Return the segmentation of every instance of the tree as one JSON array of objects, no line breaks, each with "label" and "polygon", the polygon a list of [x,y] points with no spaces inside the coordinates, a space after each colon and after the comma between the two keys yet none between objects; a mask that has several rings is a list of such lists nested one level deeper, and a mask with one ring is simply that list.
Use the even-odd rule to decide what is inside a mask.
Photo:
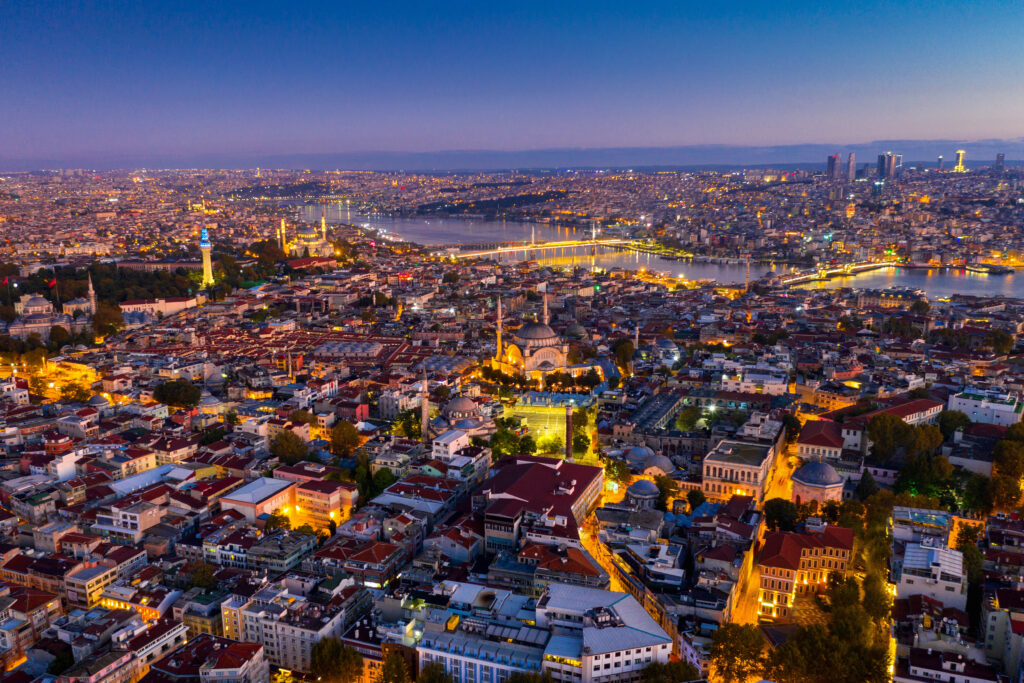
[{"label": "tree", "polygon": [[316,530],[309,523],[305,523],[293,530],[297,533],[307,535],[316,535]]},{"label": "tree", "polygon": [[220,441],[226,433],[225,429],[219,427],[216,427],[205,430],[200,437],[200,445],[209,445]]},{"label": "tree", "polygon": [[867,431],[868,438],[872,443],[872,456],[880,462],[885,462],[893,456],[900,447],[907,445],[913,434],[913,429],[901,419],[888,413],[882,413],[875,416],[868,422]]},{"label": "tree", "polygon": [[288,516],[279,511],[275,511],[269,514],[264,526],[264,531],[268,532],[277,529],[285,529],[287,530],[291,528],[291,522]]},{"label": "tree", "polygon": [[795,503],[783,498],[776,497],[765,501],[763,508],[765,522],[771,530],[794,531],[798,516],[798,509]]},{"label": "tree", "polygon": [[459,274],[454,271],[449,271],[444,274],[442,278],[442,282],[446,284],[454,284],[458,283],[459,279]]},{"label": "tree", "polygon": [[89,400],[91,393],[84,385],[77,383],[71,383],[61,387],[60,392],[60,399],[62,402],[75,403],[81,403]]},{"label": "tree", "polygon": [[856,579],[852,577],[846,577],[836,571],[829,575],[828,580],[827,593],[832,610],[858,605],[860,601],[860,589]]},{"label": "tree", "polygon": [[381,668],[379,683],[410,683],[410,678],[408,668],[405,660],[399,653],[392,651],[384,656]]},{"label": "tree", "polygon": [[1024,422],[1017,422],[1007,428],[1006,432],[1004,433],[1003,438],[1009,440],[1024,443]]},{"label": "tree", "polygon": [[372,482],[372,494],[374,497],[378,495],[395,482],[395,477],[391,470],[385,467],[380,469],[373,475]]},{"label": "tree", "polygon": [[308,447],[304,440],[294,433],[288,430],[282,430],[270,441],[270,451],[272,455],[278,458],[281,463],[289,465],[293,465],[304,460],[308,454]]},{"label": "tree", "polygon": [[878,622],[888,617],[891,607],[891,599],[884,580],[876,570],[867,573],[862,583],[862,604],[866,613]]},{"label": "tree", "polygon": [[1005,439],[996,443],[993,453],[993,463],[996,473],[1019,481],[1024,475],[1024,443]]},{"label": "tree", "polygon": [[301,409],[292,411],[289,416],[290,421],[295,424],[301,424],[316,425],[318,421],[315,415],[314,415],[308,410]]},{"label": "tree", "polygon": [[694,430],[702,415],[700,408],[696,406],[687,406],[680,411],[676,418],[675,425],[681,431],[690,431]]},{"label": "tree", "polygon": [[613,345],[612,349],[615,356],[617,365],[621,368],[627,368],[629,365],[636,350],[632,341],[627,338],[622,338]]},{"label": "tree", "polygon": [[564,452],[565,444],[563,437],[556,433],[550,433],[539,440],[537,445],[540,452],[544,454],[560,454]]},{"label": "tree", "polygon": [[189,567],[189,572],[190,586],[203,588],[205,590],[210,590],[215,587],[218,583],[214,573],[214,568],[206,562],[194,562]]},{"label": "tree", "polygon": [[72,338],[70,333],[63,326],[55,325],[50,328],[49,337],[51,348],[58,349],[68,343]]},{"label": "tree", "polygon": [[604,461],[605,478],[620,485],[627,485],[631,480],[632,476],[627,464],[623,461],[610,458]]},{"label": "tree", "polygon": [[865,500],[875,493],[879,490],[878,486],[870,472],[865,470],[854,492],[859,500]]},{"label": "tree", "polygon": [[330,433],[331,449],[334,454],[339,456],[346,457],[350,456],[360,442],[360,437],[357,429],[349,422],[345,420],[339,420],[332,428]]},{"label": "tree", "polygon": [[678,482],[667,476],[656,476],[654,481],[659,491],[659,497],[656,506],[659,510],[667,511],[668,507],[668,503],[679,494],[679,489]]},{"label": "tree", "polygon": [[319,640],[312,646],[310,661],[310,673],[322,683],[349,683],[358,679],[362,672],[363,665],[362,656],[353,648],[344,644],[336,637],[327,637]]},{"label": "tree", "polygon": [[572,453],[581,455],[586,453],[589,449],[590,445],[590,438],[585,434],[575,434],[572,439]]},{"label": "tree", "polygon": [[926,424],[922,424],[914,427],[910,441],[907,447],[908,452],[912,455],[931,455],[935,450],[941,446],[944,440],[942,433],[938,427]]},{"label": "tree", "polygon": [[702,504],[706,501],[706,497],[700,489],[692,489],[687,492],[686,497],[690,507],[691,514]]},{"label": "tree", "polygon": [[123,325],[123,320],[120,308],[115,305],[110,305],[103,303],[99,303],[92,319],[94,333],[99,336],[105,337],[115,334]]},{"label": "tree", "polygon": [[538,446],[536,441],[532,435],[526,434],[519,439],[519,453],[526,455],[534,455],[537,451]]},{"label": "tree", "polygon": [[640,677],[641,683],[677,683],[696,680],[700,677],[698,671],[689,663],[681,661],[669,662],[652,662],[641,671]]},{"label": "tree", "polygon": [[1000,475],[995,475],[989,479],[988,486],[988,498],[994,510],[1006,511],[1017,507],[1021,497],[1021,489],[1020,480]]},{"label": "tree", "polygon": [[451,677],[446,673],[443,665],[438,662],[429,662],[423,665],[416,679],[416,683],[452,683]]},{"label": "tree", "polygon": [[1000,330],[991,330],[986,335],[984,339],[985,345],[993,349],[994,352],[1001,355],[1008,354],[1013,348],[1015,342],[1015,338],[1007,332]]},{"label": "tree", "polygon": [[764,641],[758,627],[751,625],[742,625],[730,622],[722,624],[713,634],[710,658],[710,664],[719,679],[725,683],[745,683],[748,679],[761,674],[765,670]]},{"label": "tree", "polygon": [[[972,422],[964,412],[953,410],[945,410],[940,413],[938,417],[938,426],[944,438],[948,439],[959,429],[966,429]],[[1024,431],[1021,435],[1021,440],[1024,440]],[[1006,436],[1009,438],[1009,429]]]},{"label": "tree", "polygon": [[161,383],[154,389],[153,396],[154,400],[175,407],[193,407],[198,404],[201,396],[201,390],[189,381],[184,379],[178,379]]},{"label": "tree", "polygon": [[926,315],[931,309],[930,303],[925,299],[918,299],[913,302],[909,308],[909,312],[916,315]]}]

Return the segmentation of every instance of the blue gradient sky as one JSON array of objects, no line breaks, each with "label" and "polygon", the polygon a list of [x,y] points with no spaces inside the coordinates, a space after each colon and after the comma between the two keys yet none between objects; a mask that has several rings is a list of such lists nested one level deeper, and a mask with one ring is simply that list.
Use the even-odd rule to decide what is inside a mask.
[{"label": "blue gradient sky", "polygon": [[1018,137],[1024,134],[1024,10],[1015,2],[664,2],[358,2],[54,2],[0,2],[0,158],[55,158],[96,154],[248,154],[683,145],[713,143],[752,145],[904,139]]}]

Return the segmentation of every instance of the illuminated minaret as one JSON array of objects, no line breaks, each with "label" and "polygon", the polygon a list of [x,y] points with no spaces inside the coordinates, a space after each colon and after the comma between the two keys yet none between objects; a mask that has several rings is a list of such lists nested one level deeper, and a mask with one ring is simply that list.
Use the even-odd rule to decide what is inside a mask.
[{"label": "illuminated minaret", "polygon": [[199,246],[202,253],[202,266],[203,270],[202,281],[202,288],[208,288],[214,285],[211,257],[211,251],[212,245],[209,238],[208,230],[204,227],[201,232],[201,237]]},{"label": "illuminated minaret", "polygon": [[548,294],[546,290],[543,296],[543,321],[544,325],[549,325],[549,315],[548,298]]},{"label": "illuminated minaret", "polygon": [[327,231],[326,218],[324,214],[321,219],[321,236],[323,241],[326,242],[327,240]]},{"label": "illuminated minaret", "polygon": [[278,237],[281,249],[287,254],[288,252],[287,246],[286,231],[286,224],[285,219],[282,219],[280,228],[278,233]]},{"label": "illuminated minaret", "polygon": [[496,343],[496,354],[495,359],[500,362],[503,356],[502,336],[503,320],[502,301],[500,295],[497,300],[497,320]]},{"label": "illuminated minaret", "polygon": [[428,381],[425,369],[423,373],[421,392],[421,439],[424,444],[429,443],[429,402]]},{"label": "illuminated minaret", "polygon": [[88,275],[88,295],[90,310],[90,314],[95,315],[97,310],[96,301],[96,296],[91,277],[91,272]]}]

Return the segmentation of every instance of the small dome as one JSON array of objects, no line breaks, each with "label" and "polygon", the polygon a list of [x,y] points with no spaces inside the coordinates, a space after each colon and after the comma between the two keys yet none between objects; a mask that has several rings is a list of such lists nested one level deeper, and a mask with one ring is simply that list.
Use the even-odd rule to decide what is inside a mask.
[{"label": "small dome", "polygon": [[557,338],[556,334],[551,327],[543,323],[537,322],[528,323],[515,332],[515,337],[524,340],[545,340]]},{"label": "small dome", "polygon": [[813,461],[805,464],[796,471],[793,475],[793,481],[797,482],[806,486],[817,487],[829,487],[843,484],[843,479],[832,466],[823,462]]},{"label": "small dome", "polygon": [[106,398],[98,394],[91,397],[87,402],[88,405],[95,408],[100,408],[107,407],[111,404]]},{"label": "small dome", "polygon": [[25,304],[26,307],[31,306],[33,307],[38,306],[49,306],[50,302],[44,298],[39,296],[31,296]]},{"label": "small dome", "polygon": [[581,325],[577,323],[572,323],[566,329],[566,336],[577,339],[586,337],[587,335],[585,328]]},{"label": "small dome", "polygon": [[640,479],[631,484],[627,489],[627,495],[638,497],[659,496],[659,491],[657,485],[652,481],[644,479]]},{"label": "small dome", "polygon": [[672,340],[662,337],[657,340],[656,345],[658,348],[668,350],[677,350],[678,348],[676,344]]},{"label": "small dome", "polygon": [[448,414],[474,414],[480,412],[475,402],[468,398],[463,396],[457,396],[449,401],[444,408]]}]

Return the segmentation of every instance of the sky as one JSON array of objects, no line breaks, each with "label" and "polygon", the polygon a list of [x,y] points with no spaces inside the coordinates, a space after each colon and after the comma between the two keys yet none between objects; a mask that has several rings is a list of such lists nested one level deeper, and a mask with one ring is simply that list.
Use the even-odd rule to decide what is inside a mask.
[{"label": "sky", "polygon": [[559,0],[507,2],[287,1],[31,1],[0,4],[0,158],[26,160],[252,158],[271,155],[721,145],[757,146],[946,138],[960,140],[1024,137],[1024,13],[1017,2],[972,1],[746,2],[616,2]]}]

